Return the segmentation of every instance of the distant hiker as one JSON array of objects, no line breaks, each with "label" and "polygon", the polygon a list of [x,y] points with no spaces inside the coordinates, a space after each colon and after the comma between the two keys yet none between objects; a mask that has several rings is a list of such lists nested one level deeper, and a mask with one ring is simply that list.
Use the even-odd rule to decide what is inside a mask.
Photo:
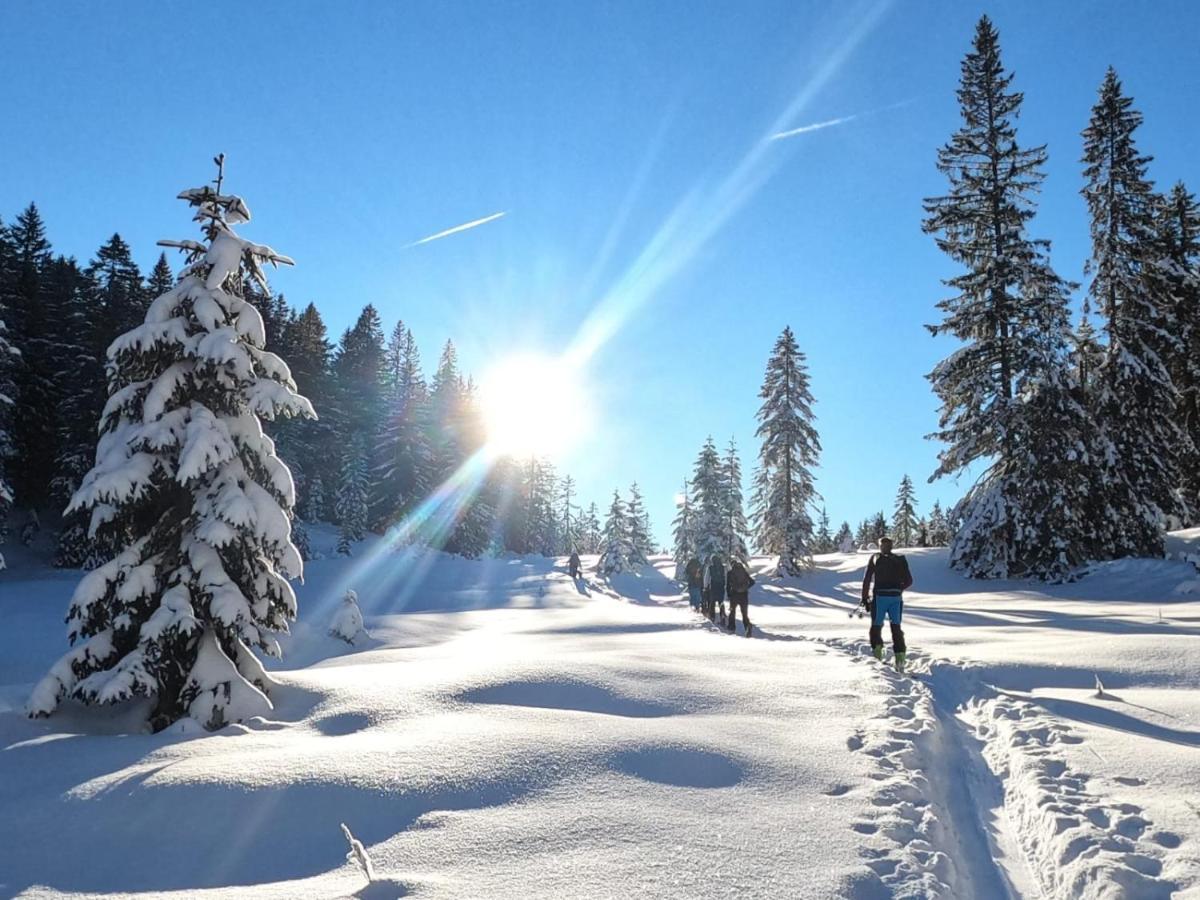
[{"label": "distant hiker", "polygon": [[867,566],[862,587],[862,603],[871,614],[871,625],[869,635],[873,655],[878,659],[883,659],[884,646],[882,635],[882,628],[885,617],[889,620],[893,643],[895,664],[898,671],[903,671],[906,661],[906,644],[901,626],[903,603],[903,592],[914,583],[905,556],[892,553],[892,539],[885,537],[879,540],[880,552],[872,556]]},{"label": "distant hiker", "polygon": [[[726,574],[723,562],[719,554],[712,554],[706,574],[705,584],[707,605],[706,614],[711,621],[718,621],[723,626],[725,622],[725,609],[724,604],[726,584]],[[719,608],[719,621],[716,617]]]},{"label": "distant hiker", "polygon": [[687,562],[685,569],[685,575],[690,604],[694,611],[701,611],[703,604],[704,573],[702,564],[698,558],[694,557]]},{"label": "distant hiker", "polygon": [[577,552],[573,550],[569,558],[568,564],[570,577],[574,580],[578,580],[580,573],[580,569],[581,563],[580,558]]},{"label": "distant hiker", "polygon": [[749,589],[755,582],[741,562],[734,561],[729,571],[726,584],[730,603],[727,628],[731,634],[736,632],[736,614],[739,606],[741,610],[745,636],[750,637],[752,633],[752,625],[748,617],[748,601]]}]

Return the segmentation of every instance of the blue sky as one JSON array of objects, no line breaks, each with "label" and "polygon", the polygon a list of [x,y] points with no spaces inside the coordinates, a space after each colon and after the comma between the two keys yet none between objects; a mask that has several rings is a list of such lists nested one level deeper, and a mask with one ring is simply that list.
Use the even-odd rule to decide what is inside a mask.
[{"label": "blue sky", "polygon": [[[86,260],[115,229],[131,242],[144,268],[154,262],[156,239],[193,236],[177,190],[207,180],[214,152],[228,154],[228,188],[246,197],[256,217],[242,232],[296,258],[298,265],[272,279],[293,304],[318,303],[335,338],[370,301],[390,326],[399,317],[411,325],[430,369],[447,337],[456,341],[466,370],[479,374],[506,353],[566,348],[590,320],[608,336],[586,366],[597,420],[587,437],[559,461],[602,506],[614,486],[641,482],[658,536],[667,541],[673,498],[706,436],[738,439],[747,476],[753,468],[756,398],[768,352],[784,325],[791,325],[809,358],[824,453],[817,483],[835,523],[888,509],[904,472],[917,481],[920,510],[958,498],[966,481],[924,484],[935,465],[936,405],[923,376],[952,345],[925,332],[951,267],[920,229],[921,198],[945,189],[933,157],[958,123],[954,89],[977,17],[987,11],[1000,29],[1004,57],[1027,98],[1019,132],[1024,144],[1049,143],[1049,175],[1034,233],[1052,239],[1059,273],[1080,280],[1089,245],[1079,166],[1080,137],[1106,66],[1114,65],[1147,121],[1139,135],[1157,181],[1200,187],[1200,132],[1195,113],[1197,5],[1186,2],[853,2],[629,3],[420,3],[0,4],[0,77],[6,101],[0,127],[0,214],[9,219],[31,199],[40,204],[57,250]],[[420,237],[502,210],[506,217],[427,245],[408,247]],[[853,116],[851,121],[767,143],[773,131]]]}]

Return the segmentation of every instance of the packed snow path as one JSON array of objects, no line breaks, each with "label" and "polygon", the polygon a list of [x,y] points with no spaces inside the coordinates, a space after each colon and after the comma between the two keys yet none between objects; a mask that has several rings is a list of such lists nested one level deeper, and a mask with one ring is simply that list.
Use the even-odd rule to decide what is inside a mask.
[{"label": "packed snow path", "polygon": [[[865,556],[830,556],[811,577],[755,587],[750,611],[760,632],[751,640],[725,635],[691,612],[665,574],[573,583],[547,560],[476,561],[366,554],[362,557],[314,562],[301,593],[302,618],[284,654],[273,717],[204,736],[185,727],[160,735],[99,736],[99,717],[72,709],[43,723],[19,715],[25,693],[61,646],[61,615],[72,579],[18,563],[0,590],[0,609],[20,626],[0,638],[0,808],[22,812],[0,817],[0,896],[98,895],[460,897],[1156,897],[1200,895],[1200,807],[1188,786],[1200,783],[1199,603],[1170,593],[1188,571],[1165,562],[1118,565],[1075,585],[1044,590],[959,581],[935,552],[912,554],[917,585],[907,604],[913,676],[901,676],[866,655],[865,620],[847,618]],[[327,636],[328,621],[347,588],[357,589],[370,638],[350,646]],[[346,854],[341,821],[367,846],[378,880],[368,888]]]}]

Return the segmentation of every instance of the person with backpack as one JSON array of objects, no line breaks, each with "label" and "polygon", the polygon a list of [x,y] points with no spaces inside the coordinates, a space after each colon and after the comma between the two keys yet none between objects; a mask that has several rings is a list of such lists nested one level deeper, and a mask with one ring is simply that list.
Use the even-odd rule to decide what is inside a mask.
[{"label": "person with backpack", "polygon": [[741,610],[745,637],[751,637],[753,627],[748,617],[748,596],[750,588],[755,582],[743,564],[739,561],[734,561],[731,566],[726,583],[729,600],[728,632],[732,634],[736,632],[736,614],[740,606]]},{"label": "person with backpack", "polygon": [[574,580],[579,579],[581,562],[577,551],[572,550],[568,563],[570,577]]},{"label": "person with backpack", "polygon": [[880,551],[872,556],[868,563],[862,586],[862,605],[866,607],[871,617],[869,636],[872,652],[876,659],[882,660],[884,651],[882,628],[885,617],[889,621],[893,644],[895,668],[903,673],[906,662],[906,644],[902,628],[903,592],[913,585],[913,581],[906,558],[892,552],[892,539],[884,537],[879,540]]},{"label": "person with backpack", "polygon": [[685,575],[690,604],[693,610],[699,613],[702,609],[704,602],[703,594],[704,578],[703,566],[698,558],[692,557],[685,566]]},{"label": "person with backpack", "polygon": [[[721,626],[725,626],[725,609],[724,602],[726,586],[726,572],[720,554],[713,553],[706,573],[707,615],[711,621],[718,621]],[[719,608],[719,620],[715,617]]]}]

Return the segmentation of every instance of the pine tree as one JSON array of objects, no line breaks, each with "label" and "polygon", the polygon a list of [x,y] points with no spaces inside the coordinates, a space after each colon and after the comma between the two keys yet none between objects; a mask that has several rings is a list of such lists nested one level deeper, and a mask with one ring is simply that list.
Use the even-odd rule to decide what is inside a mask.
[{"label": "pine tree", "polygon": [[746,538],[750,531],[744,511],[741,465],[735,442],[731,437],[723,462],[722,526],[724,555],[727,561],[737,560],[746,563],[749,559],[749,553],[746,542]]},{"label": "pine tree", "polygon": [[582,520],[580,528],[581,538],[581,552],[589,554],[595,554],[600,552],[601,536],[601,530],[597,506],[593,501],[589,506]]},{"label": "pine tree", "polygon": [[608,577],[632,570],[636,565],[636,552],[630,537],[630,525],[624,504],[618,492],[614,491],[612,503],[604,527],[599,550],[598,572],[603,576]]},{"label": "pine tree", "polygon": [[824,554],[832,552],[835,548],[834,539],[830,529],[830,521],[826,510],[823,505],[819,513],[816,533],[814,537],[813,550],[814,554]]},{"label": "pine tree", "polygon": [[[1069,285],[1054,273],[1047,259],[1049,243],[1027,237],[1026,226],[1035,213],[1033,198],[1044,180],[1045,146],[1023,149],[1017,144],[1015,123],[1023,100],[1001,62],[997,33],[986,16],[978,22],[972,50],[964,59],[958,97],[964,125],[938,153],[938,168],[950,179],[950,194],[926,200],[924,230],[937,235],[938,247],[967,270],[945,283],[958,293],[938,303],[946,317],[931,333],[952,335],[963,344],[928,375],[942,404],[937,438],[945,443],[934,478],[954,474],[981,460],[990,465],[955,510],[962,522],[950,552],[951,565],[976,577],[1005,577],[1018,574],[1057,578],[1059,563],[1049,564],[1043,550],[1053,550],[1055,558],[1078,558],[1092,538],[1079,524],[1080,509],[1062,510],[1054,527],[1032,499],[1035,494],[1072,493],[1087,477],[1088,451],[1077,443],[1086,426],[1085,411],[1072,401],[1078,387],[1068,368],[1070,331],[1065,315]],[[1049,409],[1058,409],[1067,419],[1059,436],[1044,434]],[[1051,471],[1038,465],[1055,442],[1068,455]]]},{"label": "pine tree", "polygon": [[1156,266],[1152,271],[1156,276],[1160,302],[1167,304],[1177,329],[1173,340],[1162,346],[1168,371],[1178,392],[1175,408],[1175,417],[1188,439],[1180,452],[1179,469],[1181,473],[1180,492],[1186,507],[1185,525],[1191,526],[1200,521],[1200,206],[1182,183],[1177,183],[1155,206],[1155,248]]},{"label": "pine tree", "polygon": [[143,287],[140,271],[133,259],[130,247],[118,234],[113,234],[107,243],[101,246],[85,272],[93,285],[91,317],[96,337],[96,356],[101,359],[110,341],[134,328],[143,321],[149,300]]},{"label": "pine tree", "polygon": [[884,537],[888,535],[888,531],[887,520],[883,511],[879,511],[872,519],[870,525],[870,539],[872,543],[877,543]]},{"label": "pine tree", "polygon": [[1190,441],[1175,418],[1178,393],[1160,353],[1164,340],[1176,341],[1178,329],[1170,299],[1155,291],[1154,194],[1146,172],[1150,158],[1138,153],[1133,135],[1143,119],[1123,92],[1116,72],[1108,69],[1088,126],[1084,131],[1085,197],[1091,217],[1092,254],[1087,267],[1092,280],[1088,290],[1105,320],[1107,343],[1104,361],[1090,403],[1100,425],[1095,454],[1101,464],[1100,489],[1094,492],[1091,516],[1099,525],[1100,548],[1108,555],[1162,556],[1165,517],[1187,514],[1178,494],[1180,454],[1190,451]]},{"label": "pine tree", "polygon": [[353,543],[360,541],[364,538],[367,531],[369,482],[367,468],[365,442],[361,435],[354,435],[347,443],[342,460],[342,471],[335,501],[335,509],[339,531],[338,554],[351,555]]},{"label": "pine tree", "polygon": [[162,251],[147,279],[145,293],[149,299],[153,299],[171,290],[175,283],[175,278],[165,253]]},{"label": "pine tree", "polygon": [[[318,310],[311,302],[302,312],[288,319],[286,344],[291,350],[290,367],[299,391],[311,401],[321,418],[316,420],[294,418],[276,425],[279,454],[297,474],[297,482],[303,482],[306,492],[338,484],[342,452],[338,437],[334,376],[331,369],[332,347],[328,340],[326,327]],[[319,497],[311,498],[302,493],[299,500],[305,521],[322,521],[330,518],[323,489]]]},{"label": "pine tree", "polygon": [[[4,544],[7,534],[7,522],[8,512],[14,497],[7,469],[16,452],[11,428],[17,394],[14,376],[14,371],[21,360],[19,350],[10,340],[7,322],[6,295],[0,291],[0,545]],[[5,227],[0,221],[0,285],[7,283],[12,264],[12,252]],[[5,567],[4,557],[0,552],[0,571]]]},{"label": "pine tree", "polygon": [[835,548],[838,552],[847,553],[851,551],[855,545],[855,540],[854,535],[848,522],[844,520],[834,539]]},{"label": "pine tree", "polygon": [[872,526],[870,520],[865,519],[861,521],[855,534],[855,542],[858,547],[863,548],[867,547],[872,541]]},{"label": "pine tree", "polygon": [[915,508],[915,493],[911,479],[905,473],[899,486],[895,503],[892,525],[892,535],[897,547],[907,547],[912,546],[917,535],[917,518]]},{"label": "pine tree", "polygon": [[111,703],[139,695],[155,698],[151,723],[157,730],[186,715],[211,727],[271,709],[266,694],[270,682],[253,651],[280,653],[272,634],[285,630],[297,609],[288,578],[300,576],[302,564],[290,537],[290,511],[294,501],[292,478],[261,429],[260,418],[314,414],[309,402],[296,393],[284,361],[263,349],[262,316],[241,298],[246,278],[263,282],[262,263],[292,264],[269,248],[240,239],[232,229],[251,218],[241,198],[222,194],[220,165],[215,190],[207,186],[180,193],[204,224],[205,241],[162,242],[186,250],[190,263],[180,284],[153,302],[143,324],[116,340],[110,348],[111,387],[94,468],[86,476],[70,507],[92,510],[92,528],[127,527],[135,537],[117,556],[83,578],[75,592],[67,618],[73,647],[35,688],[27,708],[32,716],[48,716],[67,695],[89,703]]},{"label": "pine tree", "polygon": [[13,372],[16,390],[15,407],[21,413],[12,417],[11,428],[16,458],[9,470],[15,505],[35,510],[49,503],[50,486],[59,452],[61,390],[57,380],[61,359],[73,356],[59,339],[59,330],[65,315],[56,293],[51,291],[47,275],[53,260],[43,221],[35,205],[30,204],[8,229],[11,258],[8,275],[2,291],[9,318],[9,340],[21,349],[21,363]]},{"label": "pine tree", "polygon": [[811,568],[813,525],[808,509],[817,497],[812,472],[818,461],[821,448],[815,426],[805,357],[798,347],[789,326],[777,340],[768,363],[760,396],[763,402],[758,413],[759,426],[756,433],[762,442],[756,475],[754,501],[755,539],[761,552],[778,558],[777,570],[781,575],[798,574]]},{"label": "pine tree", "polygon": [[384,376],[386,412],[378,449],[374,477],[373,519],[381,529],[397,524],[429,491],[430,451],[423,426],[427,391],[421,368],[419,351],[412,333],[402,322],[398,322],[393,330],[385,355]]},{"label": "pine tree", "polygon": [[676,516],[673,523],[674,550],[673,557],[676,565],[675,574],[676,580],[680,579],[688,561],[698,555],[694,512],[691,501],[689,484],[686,478],[683,483],[683,490],[679,497]]},{"label": "pine tree", "polygon": [[626,512],[628,523],[631,548],[633,552],[630,558],[631,562],[637,565],[648,565],[648,557],[653,554],[655,548],[651,536],[648,516],[638,484],[634,482],[630,489],[630,497]]},{"label": "pine tree", "polygon": [[559,490],[561,534],[560,549],[565,555],[577,550],[579,542],[579,526],[578,505],[574,503],[576,492],[574,479],[569,474],[562,477]]},{"label": "pine tree", "polygon": [[707,562],[713,555],[726,552],[724,517],[726,488],[725,483],[724,464],[710,435],[702,447],[694,467],[692,481],[693,517],[696,548],[701,560]]},{"label": "pine tree", "polygon": [[951,538],[948,523],[939,501],[935,501],[931,508],[928,519],[927,541],[929,546],[936,547],[948,546]]}]

